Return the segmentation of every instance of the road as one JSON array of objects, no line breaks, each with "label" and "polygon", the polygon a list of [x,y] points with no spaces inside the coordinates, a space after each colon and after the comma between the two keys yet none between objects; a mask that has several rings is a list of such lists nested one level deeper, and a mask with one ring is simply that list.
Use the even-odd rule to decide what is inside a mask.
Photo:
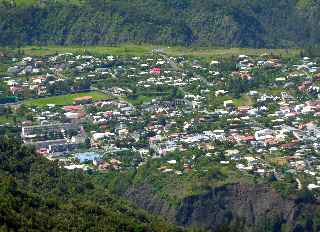
[{"label": "road", "polygon": [[298,190],[302,190],[302,186],[301,181],[297,178],[296,177],[296,181],[298,185]]}]

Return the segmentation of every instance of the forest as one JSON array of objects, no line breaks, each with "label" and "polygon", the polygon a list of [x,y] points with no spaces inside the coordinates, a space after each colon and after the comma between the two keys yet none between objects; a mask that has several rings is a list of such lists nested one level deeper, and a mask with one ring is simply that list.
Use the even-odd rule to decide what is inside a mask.
[{"label": "forest", "polygon": [[320,2],[313,0],[167,0],[162,1],[150,0],[134,0],[130,1],[122,0],[113,0],[41,1],[15,1],[1,0],[0,5],[0,45],[5,46],[40,45],[110,45],[122,43],[143,43],[192,46],[257,47],[273,48],[278,47],[300,47],[318,44],[320,40],[318,30],[320,19]]},{"label": "forest", "polygon": [[180,231],[180,229],[170,225],[159,219],[149,216],[143,211],[130,206],[126,201],[112,195],[95,181],[80,170],[68,171],[59,167],[59,164],[37,156],[31,147],[25,147],[17,140],[12,139],[6,136],[1,136],[0,142],[0,231],[140,231]]}]

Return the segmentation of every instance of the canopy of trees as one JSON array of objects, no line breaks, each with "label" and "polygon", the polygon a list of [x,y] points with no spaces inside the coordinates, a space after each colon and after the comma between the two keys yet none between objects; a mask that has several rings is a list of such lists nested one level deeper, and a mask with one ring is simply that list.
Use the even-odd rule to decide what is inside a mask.
[{"label": "canopy of trees", "polygon": [[47,1],[34,1],[28,4],[16,4],[15,1],[4,0],[0,2],[0,44],[5,45],[40,44],[59,44],[63,45],[76,44],[84,45],[103,44],[114,44],[124,42],[191,45],[209,45],[255,47],[289,47],[310,45],[320,42],[320,34],[318,30],[320,19],[320,2],[313,0],[201,0],[165,0],[161,1],[153,0],[117,0]]},{"label": "canopy of trees", "polygon": [[32,149],[21,145],[20,143],[7,137],[0,137],[0,231],[178,231],[177,229],[157,219],[148,216],[142,211],[134,208],[118,198],[116,199],[80,170],[70,171],[60,168],[58,164],[36,156]]}]

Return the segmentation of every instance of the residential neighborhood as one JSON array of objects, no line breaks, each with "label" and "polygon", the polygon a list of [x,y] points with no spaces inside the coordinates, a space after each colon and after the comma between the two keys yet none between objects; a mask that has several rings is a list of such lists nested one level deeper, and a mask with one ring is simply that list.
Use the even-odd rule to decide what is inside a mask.
[{"label": "residential neighborhood", "polygon": [[14,124],[18,125],[19,135],[24,143],[35,147],[38,154],[52,160],[59,160],[62,166],[68,169],[81,169],[105,172],[112,171],[120,172],[131,169],[138,169],[151,160],[161,160],[158,170],[162,175],[187,175],[193,172],[204,172],[212,165],[226,166],[246,175],[283,180],[293,175],[297,181],[297,189],[303,185],[310,190],[320,189],[320,68],[317,61],[306,57],[294,60],[288,60],[268,54],[252,57],[242,54],[230,60],[197,60],[187,56],[171,57],[157,50],[145,56],[98,56],[67,53],[41,57],[9,58],[6,75],[0,76],[1,127],[9,127]]}]

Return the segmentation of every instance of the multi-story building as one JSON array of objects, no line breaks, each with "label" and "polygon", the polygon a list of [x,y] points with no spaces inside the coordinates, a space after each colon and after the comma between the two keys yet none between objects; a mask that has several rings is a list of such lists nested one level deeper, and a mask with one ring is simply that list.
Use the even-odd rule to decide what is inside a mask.
[{"label": "multi-story building", "polygon": [[30,126],[22,127],[22,131],[21,135],[25,142],[31,139],[43,137],[47,137],[53,134],[64,134],[64,132],[71,130],[78,130],[80,129],[79,125],[71,123],[60,123],[56,124],[42,125]]}]

